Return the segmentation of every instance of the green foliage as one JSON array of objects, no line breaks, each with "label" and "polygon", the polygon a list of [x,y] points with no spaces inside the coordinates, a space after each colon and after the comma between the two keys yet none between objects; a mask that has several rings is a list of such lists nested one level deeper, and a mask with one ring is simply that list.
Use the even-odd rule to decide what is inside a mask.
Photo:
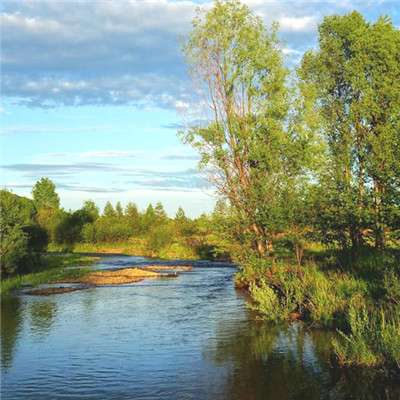
[{"label": "green foliage", "polygon": [[328,164],[320,179],[316,208],[322,212],[317,225],[334,240],[344,247],[351,243],[353,248],[361,246],[366,239],[363,231],[373,228],[375,247],[384,248],[388,227],[394,229],[400,202],[399,182],[400,138],[399,134],[400,118],[400,83],[398,78],[400,71],[400,32],[387,17],[381,17],[373,24],[367,23],[361,14],[355,11],[341,16],[337,15],[327,16],[319,26],[318,50],[307,51],[303,58],[301,67],[298,71],[301,82],[311,87],[328,146]]},{"label": "green foliage", "polygon": [[1,266],[8,275],[12,274],[26,263],[26,259],[31,255],[28,247],[28,241],[27,234],[23,230],[21,226],[17,225],[5,227],[3,225],[2,229],[1,252]]},{"label": "green foliage", "polygon": [[173,240],[173,236],[171,226],[167,224],[162,225],[157,225],[153,226],[150,230],[147,238],[146,249],[151,253],[157,253],[163,248],[172,244]]},{"label": "green foliage", "polygon": [[261,314],[263,319],[273,322],[288,321],[292,313],[296,310],[297,306],[289,292],[287,297],[279,297],[277,293],[262,279],[257,286],[254,282],[250,285],[250,292],[252,299],[256,304],[250,303],[246,303],[250,308],[256,310]]},{"label": "green foliage", "polygon": [[1,218],[1,271],[9,275],[15,273],[29,270],[33,265],[35,261],[35,255],[33,249],[41,251],[46,242],[46,237],[44,237],[43,232],[37,225],[35,219],[36,211],[32,201],[2,189],[1,194],[0,210]]},{"label": "green foliage", "polygon": [[[283,65],[283,56],[276,34],[277,28],[274,24],[270,30],[264,27],[260,18],[253,15],[247,6],[235,1],[217,1],[209,11],[199,10],[193,22],[192,32],[182,42],[182,51],[191,67],[191,73],[201,88],[210,110],[210,123],[191,127],[181,134],[183,141],[192,145],[201,155],[200,168],[213,170],[208,179],[215,185],[222,198],[229,201],[232,223],[223,236],[231,239],[239,245],[234,250],[246,249],[247,253],[257,254],[261,257],[272,250],[273,235],[280,225],[283,206],[281,192],[286,191],[291,179],[297,179],[306,172],[308,160],[313,158],[309,151],[312,140],[311,130],[304,126],[300,128],[296,120],[307,114],[308,108],[303,101],[295,101],[305,106],[292,118],[295,107],[291,105],[289,85],[287,81],[288,71]],[[238,259],[244,258],[244,254],[237,254]]]},{"label": "green foliage", "polygon": [[81,210],[91,217],[92,222],[98,219],[100,214],[99,207],[91,200],[86,200]]},{"label": "green foliage", "polygon": [[154,216],[156,220],[157,223],[163,223],[167,221],[168,217],[161,202],[157,202],[154,209]]},{"label": "green foliage", "polygon": [[107,218],[114,218],[118,215],[117,214],[112,205],[109,201],[108,201],[105,206],[103,212],[103,216]]},{"label": "green foliage", "polygon": [[60,203],[60,199],[56,191],[56,187],[54,183],[48,178],[41,178],[41,180],[36,183],[32,190],[32,194],[36,208],[38,209],[45,208],[59,208]]},{"label": "green foliage", "polygon": [[333,342],[334,349],[339,360],[342,365],[354,365],[379,366],[385,363],[400,366],[400,308],[398,307],[393,310],[380,308],[368,311],[366,305],[356,306],[351,304],[348,315],[350,327],[349,335],[339,331],[341,337],[336,338]]},{"label": "green foliage", "polygon": [[75,278],[88,274],[88,268],[68,268],[66,267],[88,266],[94,263],[96,259],[89,257],[84,257],[72,255],[64,255],[60,256],[43,256],[35,262],[37,262],[35,269],[38,272],[22,275],[18,275],[1,280],[1,297],[9,295],[12,290],[16,290],[22,288],[24,284],[27,285],[36,286],[46,284],[65,279]]},{"label": "green foliage", "polygon": [[397,304],[400,304],[400,279],[398,275],[394,270],[388,270],[384,272],[383,281],[383,286],[386,292],[386,298],[391,301],[392,301]]},{"label": "green foliage", "polygon": [[116,205],[115,212],[116,212],[116,216],[120,218],[123,217],[123,209],[121,203],[118,201]]},{"label": "green foliage", "polygon": [[[262,266],[255,264],[250,275],[247,267],[245,278],[253,278],[258,275],[259,279],[250,283],[250,292],[252,296],[256,295],[260,298],[264,289],[268,286],[269,298],[272,290],[279,300],[280,304],[279,309],[282,313],[282,320],[288,320],[291,313],[295,313],[307,319],[315,325],[332,328],[334,326],[346,326],[345,317],[350,302],[367,293],[367,286],[364,281],[356,279],[351,275],[334,272],[327,273],[314,264],[308,265],[304,268],[303,273],[299,275],[298,269],[293,267],[287,267],[279,263],[269,267],[262,275]],[[261,305],[252,307],[264,314],[265,306]],[[261,281],[261,285],[254,283]]]}]

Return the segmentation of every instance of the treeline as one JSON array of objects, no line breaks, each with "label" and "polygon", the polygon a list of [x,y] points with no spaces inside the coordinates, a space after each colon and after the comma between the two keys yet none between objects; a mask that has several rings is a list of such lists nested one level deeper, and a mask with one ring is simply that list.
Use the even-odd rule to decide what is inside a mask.
[{"label": "treeline", "polygon": [[154,206],[150,204],[145,211],[139,211],[135,203],[129,202],[124,209],[119,201],[113,206],[109,201],[102,210],[91,200],[87,200],[79,210],[67,211],[60,207],[60,200],[54,183],[49,178],[41,178],[32,189],[33,200],[12,193],[6,190],[1,190],[1,208],[2,226],[1,259],[2,271],[9,275],[33,271],[39,252],[46,250],[72,251],[77,249],[85,252],[96,252],[100,248],[109,245],[137,254],[175,258],[214,258],[215,239],[212,234],[213,216],[202,215],[194,220],[187,217],[181,206],[173,218],[169,218],[161,202],[157,202]]},{"label": "treeline", "polygon": [[50,242],[54,245],[59,245],[61,249],[73,249],[76,244],[84,244],[96,246],[109,245],[127,249],[132,253],[154,256],[158,256],[163,251],[171,256],[202,257],[210,257],[208,241],[210,234],[210,218],[204,215],[194,220],[187,217],[181,206],[173,218],[169,218],[161,202],[157,202],[154,206],[150,204],[145,210],[139,211],[135,203],[129,202],[124,209],[119,201],[114,206],[108,201],[101,213],[99,209],[93,201],[87,199],[81,209],[68,212],[60,209],[51,211],[51,215],[47,214],[45,218],[39,213],[40,224],[46,228]]},{"label": "treeline", "polygon": [[182,41],[182,50],[204,102],[200,115],[193,115],[193,121],[203,121],[180,132],[183,142],[192,145],[201,157],[200,166],[215,186],[221,198],[223,216],[215,226],[225,248],[243,269],[237,276],[237,284],[250,290],[256,308],[264,318],[274,321],[288,321],[299,318],[317,325],[344,330],[342,336],[334,344],[340,362],[345,365],[359,364],[400,366],[400,82],[400,31],[388,17],[381,17],[372,24],[356,11],[341,15],[325,16],[318,28],[318,42],[316,48],[305,52],[300,64],[291,71],[284,64],[284,49],[278,38],[278,23],[267,29],[260,17],[254,15],[245,4],[233,0],[214,2],[212,8],[198,10],[190,32]]}]

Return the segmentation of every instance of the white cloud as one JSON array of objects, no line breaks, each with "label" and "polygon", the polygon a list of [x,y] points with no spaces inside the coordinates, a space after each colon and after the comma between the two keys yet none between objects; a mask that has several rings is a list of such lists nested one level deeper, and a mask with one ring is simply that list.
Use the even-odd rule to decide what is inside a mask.
[{"label": "white cloud", "polygon": [[280,29],[284,32],[311,32],[316,31],[317,27],[317,18],[314,16],[306,16],[304,17],[283,17],[279,19],[279,23]]},{"label": "white cloud", "polygon": [[5,110],[4,108],[0,107],[0,114],[10,115],[11,113]]},{"label": "white cloud", "polygon": [[[180,109],[196,101],[196,94],[187,75],[187,68],[179,51],[178,35],[188,33],[198,3],[208,9],[213,2],[175,1],[146,1],[78,1],[70,2],[46,1],[42,2],[18,1],[4,3],[2,17],[2,82],[3,96],[15,99],[22,104],[43,108],[66,105],[107,104],[129,104],[148,109],[161,108]],[[280,21],[279,36],[285,40],[289,49],[289,65],[298,61],[303,51],[315,44],[317,33],[317,23],[322,20],[323,15],[354,8],[376,15],[388,13],[396,19],[398,14],[391,13],[396,7],[396,3],[380,2],[378,7],[372,7],[372,2],[273,1],[247,0],[248,4],[255,13],[261,16],[268,27],[274,21]]]}]

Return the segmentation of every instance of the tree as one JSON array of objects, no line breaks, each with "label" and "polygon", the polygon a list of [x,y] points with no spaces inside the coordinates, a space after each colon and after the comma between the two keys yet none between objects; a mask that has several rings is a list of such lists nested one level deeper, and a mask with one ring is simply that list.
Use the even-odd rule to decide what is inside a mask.
[{"label": "tree", "polygon": [[157,202],[154,209],[154,214],[156,219],[158,223],[163,223],[167,221],[168,219],[168,217],[163,205],[161,202]]},{"label": "tree", "polygon": [[85,200],[83,205],[82,210],[83,211],[87,214],[91,216],[92,220],[91,222],[93,222],[99,218],[100,211],[98,205],[97,207],[93,200]]},{"label": "tree", "polygon": [[125,208],[125,215],[129,220],[130,221],[134,223],[137,223],[139,216],[138,208],[136,204],[132,202],[128,202],[128,203]]},{"label": "tree", "polygon": [[[302,80],[314,85],[319,112],[324,122],[323,127],[329,147],[329,163],[326,175],[321,182],[330,194],[326,207],[336,216],[331,218],[332,224],[329,228],[339,231],[347,231],[354,248],[363,243],[362,230],[369,226],[370,214],[374,212],[375,247],[383,246],[383,234],[388,209],[398,202],[400,151],[399,120],[400,100],[400,84],[398,79],[400,72],[400,33],[387,18],[381,18],[374,24],[368,24],[357,11],[342,16],[336,15],[325,17],[323,22],[319,27],[319,46],[317,50],[307,52],[304,56],[299,74]],[[371,197],[375,198],[373,204],[369,201]]]},{"label": "tree", "polygon": [[128,203],[125,208],[125,213],[124,213],[126,221],[128,225],[132,235],[136,236],[140,231],[141,227],[141,221],[139,212],[136,204],[132,202],[128,202]]},{"label": "tree", "polygon": [[155,220],[155,215],[154,208],[151,203],[149,205],[143,215],[142,220],[142,228],[144,232],[147,232],[152,225],[154,224]]},{"label": "tree", "polygon": [[187,220],[187,218],[183,209],[180,205],[176,213],[175,218],[174,218],[177,223],[185,223]]},{"label": "tree", "polygon": [[232,231],[237,233],[236,240],[262,258],[271,251],[274,233],[278,230],[276,213],[279,209],[280,193],[287,181],[304,172],[300,160],[307,160],[304,156],[309,132],[293,121],[303,120],[300,115],[291,116],[292,106],[289,99],[290,91],[286,83],[288,72],[283,66],[283,55],[276,35],[277,25],[268,30],[263,26],[261,18],[252,15],[248,7],[236,1],[216,1],[209,11],[199,10],[193,22],[193,28],[187,38],[182,40],[182,51],[191,67],[190,71],[196,85],[202,93],[205,102],[202,117],[208,119],[205,124],[188,126],[186,130],[180,133],[184,142],[192,145],[201,155],[200,168],[209,172],[208,178],[215,186],[220,196],[228,200],[232,209],[236,226]]},{"label": "tree", "polygon": [[113,218],[117,216],[117,214],[112,205],[108,200],[104,208],[103,212],[103,216],[107,218]]},{"label": "tree", "polygon": [[58,195],[55,190],[56,188],[55,184],[48,178],[41,178],[41,180],[36,182],[31,192],[37,209],[46,208],[54,208],[58,209],[60,205],[60,199]]},{"label": "tree", "polygon": [[0,212],[1,218],[1,255],[0,259],[1,265],[1,271],[10,275],[16,272],[21,272],[25,271],[33,266],[35,259],[34,249],[41,251],[46,243],[45,237],[43,237],[43,233],[37,225],[35,218],[37,214],[32,200],[18,196],[6,190],[1,190]]},{"label": "tree", "polygon": [[122,218],[123,216],[123,209],[121,203],[118,201],[116,205],[116,208],[115,209],[117,217]]}]

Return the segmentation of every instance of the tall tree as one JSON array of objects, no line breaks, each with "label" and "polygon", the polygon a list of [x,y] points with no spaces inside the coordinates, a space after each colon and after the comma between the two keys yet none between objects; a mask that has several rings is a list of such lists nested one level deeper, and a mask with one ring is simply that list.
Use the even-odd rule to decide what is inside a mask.
[{"label": "tall tree", "polygon": [[258,255],[262,257],[270,250],[276,226],[276,213],[279,208],[279,193],[287,178],[292,178],[301,168],[295,172],[293,168],[298,160],[299,150],[304,147],[303,135],[305,131],[289,129],[291,108],[287,81],[288,70],[284,68],[282,52],[276,34],[277,26],[273,25],[271,29],[264,27],[261,18],[252,14],[247,6],[235,1],[216,1],[209,11],[199,10],[193,22],[193,28],[187,38],[182,40],[182,51],[191,67],[190,71],[204,98],[203,119],[207,119],[206,123],[189,127],[181,134],[183,141],[192,145],[201,155],[200,168],[209,172],[208,177],[223,198],[227,199],[235,212],[236,232],[240,233],[236,239],[246,244]]},{"label": "tall tree", "polygon": [[117,217],[122,218],[123,216],[123,209],[121,203],[118,201],[115,208],[116,213]]},{"label": "tall tree", "polygon": [[59,208],[60,204],[60,199],[56,191],[56,187],[54,183],[48,178],[41,178],[41,180],[36,182],[31,192],[37,209],[46,208]]},{"label": "tall tree", "polygon": [[[337,215],[327,228],[339,231],[347,230],[354,248],[362,243],[362,230],[368,226],[369,214],[374,208],[376,246],[381,247],[383,239],[383,205],[388,203],[385,194],[388,190],[394,194],[393,185],[398,185],[399,149],[400,69],[400,41],[399,32],[387,18],[381,18],[374,24],[368,24],[357,11],[342,16],[336,15],[325,17],[323,22],[319,27],[319,48],[305,53],[299,73],[302,80],[314,85],[317,103],[324,122],[324,130],[329,146],[329,166],[324,184],[330,193],[330,210]],[[369,201],[369,187],[374,186],[374,207]]]},{"label": "tall tree", "polygon": [[157,221],[157,223],[166,222],[168,218],[167,214],[162,203],[161,202],[157,202],[155,206],[154,211],[155,217]]},{"label": "tall tree", "polygon": [[105,205],[103,212],[103,216],[107,218],[113,218],[117,216],[117,214],[111,203],[108,200],[107,203]]}]

